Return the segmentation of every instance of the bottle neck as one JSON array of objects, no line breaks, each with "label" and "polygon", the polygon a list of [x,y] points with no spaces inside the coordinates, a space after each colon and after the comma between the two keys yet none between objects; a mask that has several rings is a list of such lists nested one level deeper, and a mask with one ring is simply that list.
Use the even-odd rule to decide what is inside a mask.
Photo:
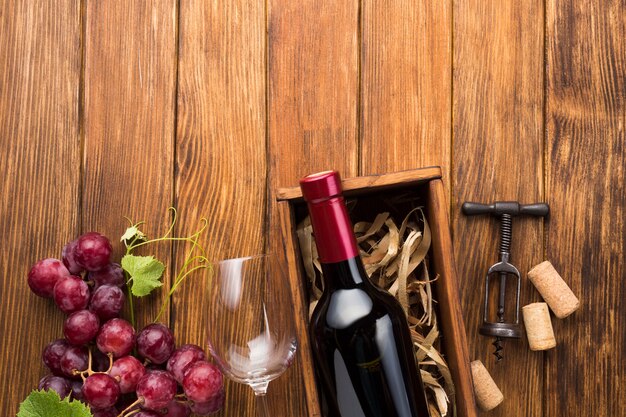
[{"label": "bottle neck", "polygon": [[337,289],[344,289],[353,288],[359,285],[366,285],[370,284],[366,277],[366,274],[360,255],[349,259],[334,263],[323,263],[321,264],[323,275],[324,285],[325,291],[331,291]]},{"label": "bottle neck", "polygon": [[332,264],[358,257],[358,251],[356,242],[343,197],[340,195],[320,201],[310,201],[308,205],[313,231],[320,260],[324,264]]}]

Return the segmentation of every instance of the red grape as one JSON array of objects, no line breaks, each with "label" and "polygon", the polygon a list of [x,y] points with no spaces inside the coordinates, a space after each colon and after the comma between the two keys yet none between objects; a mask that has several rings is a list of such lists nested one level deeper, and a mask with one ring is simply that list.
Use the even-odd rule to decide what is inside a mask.
[{"label": "red grape", "polygon": [[185,372],[182,385],[187,398],[195,402],[202,403],[207,402],[215,396],[223,386],[223,379],[221,371],[214,365],[205,361],[199,361],[189,366]]},{"label": "red grape", "polygon": [[73,313],[65,320],[64,327],[64,335],[68,342],[73,345],[83,345],[93,340],[98,333],[100,322],[96,314],[88,310],[80,310]]},{"label": "red grape", "polygon": [[166,410],[163,414],[169,417],[189,417],[191,413],[191,410],[188,405],[176,401],[172,401],[167,405]]},{"label": "red grape", "polygon": [[39,261],[34,265],[31,268],[28,274],[28,284],[31,289],[36,295],[47,298],[51,298],[53,295],[53,290],[55,285],[60,278],[69,276],[70,273],[60,260],[48,258]]},{"label": "red grape", "polygon": [[223,408],[225,401],[225,392],[222,387],[211,399],[203,403],[199,402],[193,402],[191,405],[191,410],[195,413],[201,416],[206,416],[216,412]]},{"label": "red grape", "polygon": [[132,356],[126,356],[116,360],[113,365],[109,374],[117,380],[119,384],[122,393],[127,393],[134,392],[138,382],[146,372],[145,368],[139,360]]},{"label": "red grape", "polygon": [[60,376],[65,374],[62,372],[60,362],[63,355],[69,346],[68,342],[64,339],[57,339],[47,345],[44,349],[42,353],[42,360],[52,373]]},{"label": "red grape", "polygon": [[102,373],[95,373],[85,379],[82,390],[83,396],[90,406],[97,409],[103,409],[111,407],[116,403],[120,395],[120,388],[114,378],[109,375]]},{"label": "red grape", "polygon": [[70,382],[66,379],[58,376],[52,375],[48,375],[43,377],[40,381],[38,385],[38,389],[47,391],[50,390],[57,392],[62,399],[70,395],[71,391],[71,386]]},{"label": "red grape", "polygon": [[85,371],[88,367],[88,349],[84,346],[68,346],[68,347],[61,358],[60,363],[60,367],[63,374],[68,377],[76,379],[81,377],[74,374],[74,371]]},{"label": "red grape", "polygon": [[88,285],[80,278],[76,276],[68,276],[60,279],[58,281],[54,287],[53,292],[54,301],[62,311],[68,314],[72,313],[76,311],[85,309],[89,303],[90,293]]},{"label": "red grape", "polygon": [[178,383],[182,383],[185,370],[192,364],[198,361],[206,360],[206,356],[204,351],[199,346],[191,344],[188,344],[181,346],[173,352],[167,363],[167,370],[173,374]]},{"label": "red grape", "polygon": [[110,241],[104,236],[96,232],[88,232],[78,238],[73,252],[76,263],[89,271],[97,271],[109,264],[112,248]]},{"label": "red grape", "polygon": [[154,370],[146,373],[139,381],[137,385],[136,392],[139,399],[142,399],[143,403],[142,407],[151,410],[160,410],[167,407],[168,403],[173,400],[177,390],[177,384],[173,377],[169,372],[160,370]]},{"label": "red grape", "polygon": [[76,275],[80,274],[85,270],[79,265],[78,265],[74,258],[74,253],[77,242],[76,240],[70,242],[65,245],[62,251],[62,259],[63,263],[67,268],[71,274]]},{"label": "red grape", "polygon": [[117,358],[128,355],[132,350],[135,343],[135,331],[131,324],[123,319],[113,318],[106,322],[101,328],[96,340],[97,346],[100,351],[104,353],[112,353],[116,359]]},{"label": "red grape", "polygon": [[124,303],[125,297],[123,291],[115,285],[106,284],[97,288],[93,294],[89,307],[90,310],[97,314],[100,319],[105,320],[112,318],[118,317]]},{"label": "red grape", "polygon": [[163,364],[168,360],[174,350],[174,340],[170,330],[164,325],[160,323],[154,323],[147,326],[138,334],[137,341],[138,354],[156,364]]},{"label": "red grape", "polygon": [[93,271],[88,273],[88,279],[94,282],[96,288],[102,285],[114,285],[121,288],[125,286],[125,281],[124,272],[120,265],[116,263],[110,263],[103,268],[97,271]]},{"label": "red grape", "polygon": [[83,381],[74,380],[72,381],[71,382],[71,395],[72,399],[80,401],[84,401],[84,398],[82,394],[82,389]]}]

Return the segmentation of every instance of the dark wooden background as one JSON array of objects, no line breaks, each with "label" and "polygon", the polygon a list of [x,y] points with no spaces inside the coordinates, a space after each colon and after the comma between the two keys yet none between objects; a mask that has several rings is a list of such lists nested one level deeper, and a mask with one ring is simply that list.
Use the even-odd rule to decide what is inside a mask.
[{"label": "dark wooden background", "polygon": [[[165,230],[167,206],[178,206],[182,233],[192,229],[202,215],[209,217],[207,250],[214,259],[262,251],[275,221],[272,191],[279,186],[296,185],[300,175],[335,167],[346,177],[386,172],[436,164],[443,166],[471,358],[483,360],[504,393],[505,401],[492,416],[626,416],[626,269],[624,265],[626,198],[626,2],[581,0],[443,0],[366,1],[360,0],[175,1],[5,0],[0,1],[0,239],[4,251],[0,259],[0,377],[2,384],[0,407],[10,417],[44,372],[39,357],[43,345],[61,335],[63,317],[50,302],[31,295],[25,281],[29,266],[42,257],[59,256],[63,244],[85,230],[98,230],[117,240],[126,225],[123,215],[149,222],[149,234]],[[464,218],[458,209],[464,200],[490,200],[548,201],[553,212],[549,222],[525,219],[514,222],[513,261],[524,274],[536,263],[549,258],[582,301],[581,309],[565,320],[553,320],[558,346],[547,353],[529,352],[526,341],[505,344],[505,361],[495,364],[488,341],[477,334],[484,272],[496,258],[498,228],[493,220]],[[204,302],[191,284],[177,294],[168,316],[179,342],[205,343]],[[304,416],[301,373],[297,364],[269,388],[275,416]],[[229,383],[225,416],[253,416],[254,402],[249,389]],[[177,248],[165,245],[156,253],[173,268],[181,258]],[[530,283],[523,278],[522,304],[540,299]],[[142,303],[144,322],[152,316],[159,300]]]}]

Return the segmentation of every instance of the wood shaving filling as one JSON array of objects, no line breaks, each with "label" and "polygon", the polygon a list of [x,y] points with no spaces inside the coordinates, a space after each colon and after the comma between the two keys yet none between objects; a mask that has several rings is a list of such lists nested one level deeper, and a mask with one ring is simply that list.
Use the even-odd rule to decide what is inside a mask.
[{"label": "wood shaving filling", "polygon": [[[429,275],[427,257],[431,242],[431,232],[422,207],[417,207],[410,211],[398,226],[388,212],[379,213],[372,222],[361,221],[354,224],[354,230],[365,269],[372,283],[388,291],[399,301],[407,316],[416,358],[427,394],[431,417],[456,416],[453,380],[447,364],[440,351],[439,331],[432,286],[438,279],[438,275],[433,278]],[[297,226],[297,235],[305,271],[308,279],[310,300],[309,315],[311,315],[324,289],[321,266],[319,261],[310,220],[308,216]]]}]

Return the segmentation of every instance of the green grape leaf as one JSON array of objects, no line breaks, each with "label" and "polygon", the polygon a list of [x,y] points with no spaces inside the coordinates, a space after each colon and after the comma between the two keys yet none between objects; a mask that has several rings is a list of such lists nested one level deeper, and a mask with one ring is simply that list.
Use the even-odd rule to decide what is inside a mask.
[{"label": "green grape leaf", "polygon": [[144,233],[140,230],[138,228],[135,224],[134,226],[128,227],[120,239],[121,242],[131,242],[136,238],[137,241],[145,241],[146,237]]},{"label": "green grape leaf", "polygon": [[134,296],[141,297],[148,295],[155,289],[163,285],[160,280],[165,269],[165,265],[152,256],[137,256],[130,254],[126,254],[121,261],[121,266],[130,276],[131,291]]},{"label": "green grape leaf", "polygon": [[94,417],[86,405],[79,401],[70,401],[69,398],[61,399],[58,393],[52,390],[47,391],[32,391],[29,395],[20,405],[17,417]]}]

